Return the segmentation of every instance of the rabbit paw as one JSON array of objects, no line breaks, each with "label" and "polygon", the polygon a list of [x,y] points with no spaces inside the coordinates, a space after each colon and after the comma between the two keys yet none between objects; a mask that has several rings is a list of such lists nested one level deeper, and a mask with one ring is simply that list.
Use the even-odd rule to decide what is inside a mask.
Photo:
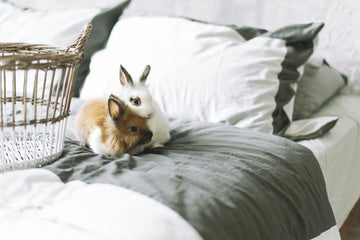
[{"label": "rabbit paw", "polygon": [[164,144],[158,143],[154,143],[150,145],[150,148],[163,148],[164,146]]}]

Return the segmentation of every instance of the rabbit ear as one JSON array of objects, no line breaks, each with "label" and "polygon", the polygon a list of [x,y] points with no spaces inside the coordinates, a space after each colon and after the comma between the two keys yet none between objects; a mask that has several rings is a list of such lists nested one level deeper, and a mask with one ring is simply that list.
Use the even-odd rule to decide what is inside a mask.
[{"label": "rabbit ear", "polygon": [[144,84],[149,74],[150,70],[151,69],[149,65],[146,65],[144,70],[140,78],[140,83]]},{"label": "rabbit ear", "polygon": [[123,86],[125,86],[127,82],[130,86],[133,86],[133,82],[132,78],[125,68],[121,65],[120,66],[120,81]]},{"label": "rabbit ear", "polygon": [[108,109],[110,117],[114,120],[119,120],[124,113],[125,111],[126,106],[124,102],[117,97],[111,94],[109,97],[108,102]]}]

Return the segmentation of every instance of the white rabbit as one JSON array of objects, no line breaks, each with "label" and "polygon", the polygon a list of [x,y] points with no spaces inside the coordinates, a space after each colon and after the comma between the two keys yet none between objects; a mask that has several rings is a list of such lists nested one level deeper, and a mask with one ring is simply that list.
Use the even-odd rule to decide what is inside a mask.
[{"label": "white rabbit", "polygon": [[170,140],[170,128],[168,120],[164,113],[161,110],[158,104],[152,97],[149,91],[145,85],[145,82],[149,74],[150,70],[150,66],[148,64],[145,68],[137,84],[134,84],[132,78],[125,68],[120,64],[120,79],[121,85],[125,87],[125,97],[124,101],[133,111],[141,117],[148,119],[147,122],[149,128],[153,134],[152,140],[147,146],[151,148],[164,147],[164,144]]}]

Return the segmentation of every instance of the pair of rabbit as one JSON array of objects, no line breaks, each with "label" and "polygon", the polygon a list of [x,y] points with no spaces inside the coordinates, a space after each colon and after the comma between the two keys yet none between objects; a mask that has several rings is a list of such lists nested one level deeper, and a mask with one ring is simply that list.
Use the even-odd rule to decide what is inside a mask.
[{"label": "pair of rabbit", "polygon": [[170,140],[170,127],[167,119],[157,103],[152,97],[145,85],[145,83],[150,71],[150,66],[147,65],[140,78],[139,83],[134,84],[131,76],[124,67],[120,64],[120,83],[125,89],[124,100],[112,95],[107,99],[95,99],[88,102],[82,107],[76,117],[76,130],[75,134],[81,145],[88,145],[95,153],[110,156],[117,156],[124,153],[135,154],[142,152],[146,148],[151,148],[164,147],[164,144]]}]

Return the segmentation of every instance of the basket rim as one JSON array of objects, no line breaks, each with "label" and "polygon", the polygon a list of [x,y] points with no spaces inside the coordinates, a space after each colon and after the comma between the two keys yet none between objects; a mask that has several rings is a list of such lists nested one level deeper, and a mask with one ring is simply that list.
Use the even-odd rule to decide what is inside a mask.
[{"label": "basket rim", "polygon": [[[57,63],[63,64],[70,63],[74,64],[79,62],[83,59],[84,55],[84,47],[87,39],[91,31],[92,25],[91,23],[86,23],[83,28],[73,44],[67,47],[57,47],[46,44],[35,44],[20,42],[0,42],[0,69],[9,68],[13,68],[19,65],[23,67],[23,66],[36,65],[42,61],[46,61],[51,62],[51,66]],[[41,66],[43,66],[45,62],[42,62]]]},{"label": "basket rim", "polygon": [[[7,62],[20,61],[53,60],[64,60],[65,57],[67,60],[76,59],[81,56],[82,52],[78,51],[73,48],[67,48],[55,47],[50,45],[42,44],[34,44],[19,42],[12,42],[10,43],[0,43],[0,61],[6,64]],[[5,53],[10,55],[4,55]]]}]

